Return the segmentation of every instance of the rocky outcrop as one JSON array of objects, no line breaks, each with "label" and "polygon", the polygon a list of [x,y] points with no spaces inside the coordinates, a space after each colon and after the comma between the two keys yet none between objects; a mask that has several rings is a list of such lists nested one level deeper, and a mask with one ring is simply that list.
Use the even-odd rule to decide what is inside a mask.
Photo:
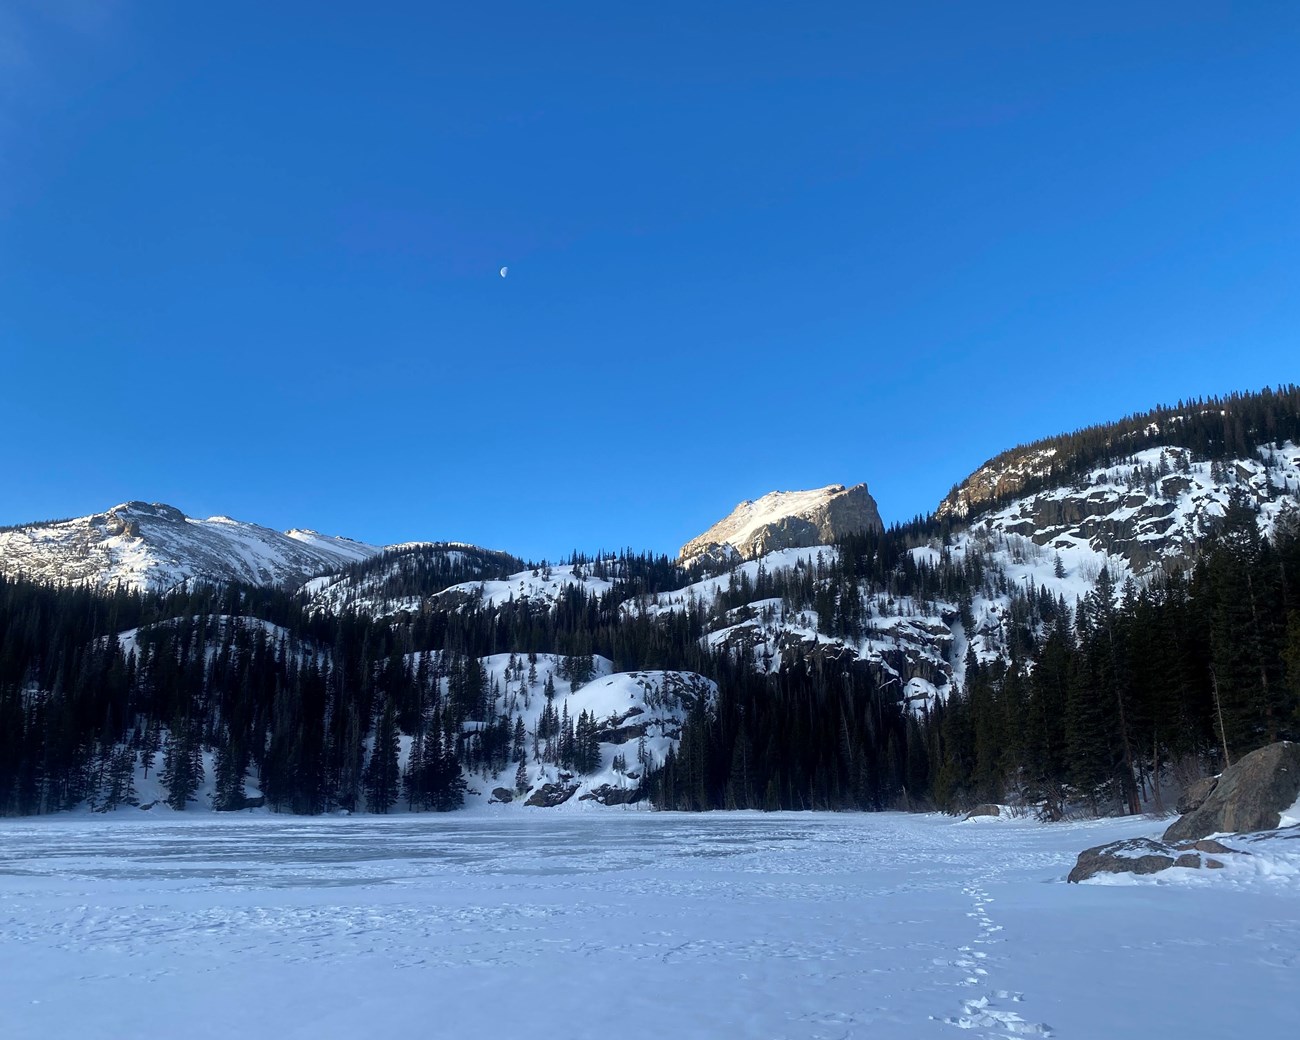
[{"label": "rocky outcrop", "polygon": [[1261,444],[1255,457],[1224,463],[1197,460],[1187,449],[1174,446],[1149,448],[1087,472],[1052,478],[1051,455],[1022,454],[984,467],[956,489],[940,505],[937,516],[967,517],[990,533],[1022,536],[1050,551],[1068,550],[1085,543],[1092,551],[1123,557],[1133,572],[1185,569],[1221,517],[1230,494],[1241,494],[1258,511],[1261,526],[1266,532],[1289,496],[1284,493],[1300,476],[1300,467],[1290,453]]},{"label": "rocky outcrop", "polygon": [[646,791],[639,785],[632,787],[618,787],[608,784],[603,784],[580,796],[580,801],[593,800],[602,805],[610,806],[636,803],[645,797]]},{"label": "rocky outcrop", "polygon": [[1113,842],[1088,849],[1079,854],[1075,867],[1071,871],[1067,879],[1071,883],[1077,883],[1102,873],[1132,873],[1138,875],[1148,875],[1168,869],[1175,865],[1175,856],[1169,846],[1152,839],[1136,838]]},{"label": "rocky outcrop", "polygon": [[1253,832],[1277,828],[1281,821],[1281,814],[1296,802],[1300,794],[1300,744],[1284,741],[1253,751],[1226,769],[1200,805],[1183,816],[1166,830],[1163,838],[1170,842],[1199,839],[1215,833]]},{"label": "rocky outcrop", "polygon": [[624,744],[632,740],[637,740],[648,732],[650,722],[646,720],[629,724],[629,720],[645,714],[644,708],[633,706],[621,715],[608,718],[600,724],[601,728],[596,732],[596,740],[601,743]]},{"label": "rocky outcrop", "polygon": [[1205,841],[1170,843],[1147,838],[1135,838],[1113,842],[1088,849],[1081,853],[1067,879],[1071,883],[1077,883],[1101,874],[1130,873],[1136,875],[1150,875],[1173,868],[1192,869],[1222,869],[1225,865],[1223,860],[1212,856],[1246,855],[1215,841]]},{"label": "rocky outcrop", "polygon": [[495,802],[508,804],[514,800],[515,792],[505,787],[495,787],[492,792],[492,796],[489,800],[489,804]]},{"label": "rocky outcrop", "polygon": [[954,517],[963,518],[979,510],[982,506],[1002,499],[1017,492],[1029,482],[1047,475],[1051,472],[1057,448],[1014,451],[1004,454],[986,464],[949,492],[935,512],[938,518]]},{"label": "rocky outcrop", "polygon": [[569,800],[578,789],[580,785],[573,783],[565,783],[546,783],[532,793],[525,803],[526,806],[543,807],[555,807]]},{"label": "rocky outcrop", "polygon": [[752,559],[776,550],[834,544],[845,536],[883,528],[877,506],[864,483],[849,488],[839,484],[809,491],[773,492],[757,500],[740,503],[730,515],[682,547],[679,556],[684,566],[700,563],[727,565],[741,559]]}]

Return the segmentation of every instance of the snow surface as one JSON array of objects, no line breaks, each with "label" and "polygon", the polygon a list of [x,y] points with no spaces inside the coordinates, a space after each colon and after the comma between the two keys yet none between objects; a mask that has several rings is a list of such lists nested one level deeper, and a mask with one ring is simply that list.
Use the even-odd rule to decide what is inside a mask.
[{"label": "snow surface", "polygon": [[509,576],[505,579],[470,582],[452,586],[438,595],[442,597],[452,597],[459,594],[478,599],[486,605],[494,606],[524,599],[551,606],[563,596],[568,588],[577,587],[587,596],[594,594],[601,597],[613,588],[613,582],[586,574],[582,567],[576,574],[573,565],[560,565],[526,570]]},{"label": "snow surface", "polygon": [[[1176,870],[1119,885],[1062,881],[1080,848],[1160,829],[1144,819],[1049,825],[1020,820],[970,821],[891,814],[668,814],[634,810],[494,816],[485,811],[450,816],[291,818],[268,815],[60,817],[4,821],[0,829],[0,1032],[8,1040],[72,1040],[157,1036],[294,1040],[382,1036],[749,1037],[794,1040],[1036,1036],[1156,1038],[1293,1036],[1300,941],[1300,875],[1281,869]],[[1251,846],[1278,868],[1300,862],[1300,842],[1278,840]]]}]

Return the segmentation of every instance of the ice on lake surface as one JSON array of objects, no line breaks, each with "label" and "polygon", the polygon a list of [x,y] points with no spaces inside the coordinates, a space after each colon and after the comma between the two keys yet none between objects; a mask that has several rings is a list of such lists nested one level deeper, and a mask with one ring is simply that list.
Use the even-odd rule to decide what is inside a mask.
[{"label": "ice on lake surface", "polygon": [[1293,1034],[1300,953],[1300,880],[1290,861],[1209,872],[1178,871],[1130,884],[1068,886],[1062,882],[1079,849],[1115,838],[1159,832],[1160,822],[1133,820],[1057,825],[890,814],[663,814],[647,812],[560,813],[538,810],[533,814],[304,818],[257,815],[49,817],[0,824],[0,1038],[76,1038],[465,1036],[861,1038],[1055,1035],[1059,1037],[1276,1037]]}]

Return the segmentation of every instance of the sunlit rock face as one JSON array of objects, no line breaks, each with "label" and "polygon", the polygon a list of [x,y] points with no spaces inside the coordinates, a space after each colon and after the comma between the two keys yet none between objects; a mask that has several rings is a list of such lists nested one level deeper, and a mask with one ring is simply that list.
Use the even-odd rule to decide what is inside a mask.
[{"label": "sunlit rock face", "polygon": [[686,566],[699,562],[725,565],[744,559],[752,559],[777,550],[835,544],[844,537],[870,530],[882,530],[882,524],[877,506],[865,483],[849,487],[836,484],[805,491],[773,492],[753,501],[742,502],[728,516],[682,547],[679,560]]}]

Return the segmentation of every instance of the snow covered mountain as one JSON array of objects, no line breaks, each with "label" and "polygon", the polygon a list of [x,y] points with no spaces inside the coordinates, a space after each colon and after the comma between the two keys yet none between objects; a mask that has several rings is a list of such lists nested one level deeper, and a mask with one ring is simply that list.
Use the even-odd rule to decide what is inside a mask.
[{"label": "snow covered mountain", "polygon": [[[1289,510],[1300,514],[1300,446],[1285,441],[1263,444],[1238,458],[1207,461],[1181,445],[1155,445],[1066,477],[1033,464],[1037,451],[1011,461],[1005,473],[986,465],[959,488],[965,493],[946,499],[947,534],[933,527],[908,537],[907,559],[898,563],[913,577],[900,584],[897,570],[885,581],[861,580],[847,587],[838,567],[841,550],[834,546],[776,550],[729,567],[725,572],[671,592],[628,600],[623,612],[654,617],[687,611],[703,615],[708,645],[751,657],[759,668],[771,673],[799,658],[861,661],[881,686],[919,709],[964,683],[967,659],[983,663],[1007,659],[1028,632],[1042,633],[1041,602],[1047,599],[1073,609],[1106,567],[1118,590],[1130,578],[1140,585],[1162,570],[1189,568],[1234,495],[1256,510],[1265,535]],[[901,590],[929,584],[944,587],[943,574],[979,575],[970,596],[919,595]],[[1032,476],[1038,490],[1008,498],[1007,488],[1024,486]]]},{"label": "snow covered mountain", "polygon": [[367,559],[380,551],[377,547],[308,530],[279,531],[221,516],[204,520],[191,518],[168,504],[135,502],[121,504],[101,513],[75,519],[29,524],[0,530],[0,572],[53,582],[148,591],[168,590],[190,579],[295,587],[314,576]]},{"label": "snow covered mountain", "polygon": [[1236,494],[1257,511],[1262,531],[1270,533],[1280,513],[1300,497],[1300,446],[1287,442],[1259,445],[1253,456],[1213,462],[1197,461],[1188,449],[1172,446],[1150,447],[1114,464],[1100,466],[1073,479],[1069,484],[1039,491],[972,517],[972,529],[1023,536],[1055,553],[1082,550],[1123,561],[1111,569],[1141,577],[1156,567],[1177,568],[1191,563],[1197,547],[1223,515],[1231,495]]},{"label": "snow covered mountain", "polygon": [[868,530],[881,530],[882,524],[876,504],[864,483],[848,488],[840,484],[804,491],[774,491],[754,501],[742,501],[728,516],[682,547],[678,558],[685,567],[698,562],[715,565],[730,564],[742,559],[753,559],[775,550],[833,544],[848,535]]}]

